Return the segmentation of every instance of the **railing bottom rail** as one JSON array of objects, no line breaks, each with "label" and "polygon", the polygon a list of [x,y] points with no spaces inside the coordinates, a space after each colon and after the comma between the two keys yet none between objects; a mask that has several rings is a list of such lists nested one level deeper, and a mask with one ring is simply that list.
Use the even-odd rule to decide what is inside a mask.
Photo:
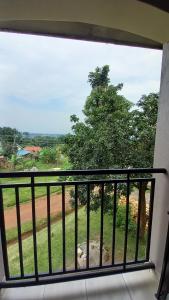
[{"label": "railing bottom rail", "polygon": [[123,265],[119,266],[115,266],[110,268],[105,268],[107,267],[97,270],[80,270],[80,272],[74,272],[66,274],[54,276],[48,277],[50,276],[40,278],[40,276],[38,280],[34,279],[29,280],[21,280],[1,282],[0,284],[0,288],[8,288],[23,287],[48,284],[65,282],[78,280],[89,279],[89,278],[105,276],[123,273],[138,271],[148,269],[154,269],[155,267],[154,263],[150,262],[146,262],[144,263],[130,264],[124,267]]},{"label": "railing bottom rail", "polygon": [[[147,169],[128,169],[86,170],[35,172],[24,172],[0,173],[0,231],[5,278],[0,284],[0,288],[21,287],[84,279],[139,270],[154,268],[154,264],[150,260],[150,250],[155,184],[156,179],[153,174],[158,173],[166,174],[166,169]],[[5,210],[9,199],[13,199],[16,212],[16,227],[17,233],[15,254],[14,259],[8,243],[8,235]],[[45,215],[46,225],[44,242],[42,248],[37,226],[39,217],[36,199],[39,188],[45,190]],[[22,235],[25,222],[22,216],[22,203],[23,191],[27,194],[30,206],[32,233],[28,249]],[[61,213],[59,227],[54,226],[52,219],[55,214],[52,204],[52,194],[58,191],[60,196],[55,203],[55,207],[61,207]],[[72,208],[71,227],[68,219],[66,201],[71,200]],[[94,239],[98,250],[93,254],[91,245]],[[136,200],[133,206],[131,200],[132,190],[135,194]],[[92,210],[98,208],[97,220]],[[81,260],[80,251],[84,254],[83,261]],[[109,257],[105,260],[106,250]],[[134,206],[134,216],[131,214]],[[42,275],[41,270],[47,271]],[[108,212],[109,219],[105,219]],[[79,249],[82,244],[85,248]]]}]

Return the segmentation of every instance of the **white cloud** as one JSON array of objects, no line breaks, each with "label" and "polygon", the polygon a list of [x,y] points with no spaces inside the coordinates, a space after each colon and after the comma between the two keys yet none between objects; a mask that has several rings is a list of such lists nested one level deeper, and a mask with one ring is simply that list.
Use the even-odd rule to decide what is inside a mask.
[{"label": "white cloud", "polygon": [[[61,134],[69,131],[70,127],[69,118],[69,114],[55,111],[44,111],[36,112],[32,113],[32,111],[28,109],[11,107],[11,109],[3,109],[2,111],[1,122],[1,126],[8,126],[23,129],[21,130],[26,131],[38,133],[61,133]],[[57,128],[57,130],[56,131],[53,129]],[[40,129],[43,128],[42,130]]]},{"label": "white cloud", "polygon": [[106,44],[60,39],[54,38],[12,34],[6,33],[0,33],[0,121],[1,119],[0,127],[4,124],[23,130],[43,132],[66,132],[70,130],[69,116],[73,113],[81,114],[82,109],[86,98],[90,91],[89,85],[87,82],[88,73],[97,67],[105,64],[109,64],[111,70],[110,75],[112,83],[116,84],[120,82],[124,82],[124,87],[122,93],[131,101],[136,102],[143,94],[151,92],[158,91],[159,86],[161,59],[161,52],[159,51],[118,46]]}]

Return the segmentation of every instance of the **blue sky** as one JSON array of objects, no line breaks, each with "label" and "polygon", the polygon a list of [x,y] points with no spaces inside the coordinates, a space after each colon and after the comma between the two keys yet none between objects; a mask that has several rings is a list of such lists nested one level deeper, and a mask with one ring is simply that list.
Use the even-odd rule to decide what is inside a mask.
[{"label": "blue sky", "polygon": [[97,66],[101,67],[106,64],[110,65],[110,76],[112,84],[124,83],[122,94],[135,104],[143,94],[159,91],[161,64],[162,52],[157,50],[153,50],[113,45],[107,44],[37,36],[6,33],[0,33],[0,126],[8,126],[16,128],[21,131],[25,131],[43,133],[65,133],[69,132],[71,127],[70,120],[70,114],[76,114],[83,120],[82,109],[86,99],[90,92],[90,87],[87,81],[89,72],[94,70]]}]

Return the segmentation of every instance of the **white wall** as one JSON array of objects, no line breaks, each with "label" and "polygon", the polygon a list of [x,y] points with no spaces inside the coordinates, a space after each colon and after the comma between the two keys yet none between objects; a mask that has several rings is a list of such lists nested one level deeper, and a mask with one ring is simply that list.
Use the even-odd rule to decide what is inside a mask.
[{"label": "white wall", "polygon": [[[156,267],[156,271],[160,273],[162,265],[165,246],[166,236],[169,218],[169,216],[167,213],[169,210],[169,175],[159,174],[154,177],[156,177],[155,199],[154,206],[153,222],[152,231],[152,236],[150,254],[150,259],[155,263]],[[166,168],[169,173],[169,43],[164,45],[163,52],[160,93],[159,106],[158,118],[157,127],[155,148],[154,163],[154,167]]]}]

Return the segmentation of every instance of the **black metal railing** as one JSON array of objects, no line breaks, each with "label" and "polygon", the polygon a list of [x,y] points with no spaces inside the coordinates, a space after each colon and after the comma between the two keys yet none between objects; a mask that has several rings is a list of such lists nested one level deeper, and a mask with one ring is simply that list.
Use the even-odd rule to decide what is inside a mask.
[{"label": "black metal railing", "polygon": [[[14,287],[41,284],[101,276],[115,273],[139,270],[154,267],[153,263],[149,261],[153,208],[155,185],[155,179],[152,174],[159,173],[166,173],[166,169],[129,169],[87,170],[65,171],[27,172],[18,172],[0,173],[0,222],[2,250],[5,274],[5,279],[0,283],[0,287]],[[34,273],[26,273],[24,261],[22,227],[20,189],[30,189],[31,195],[30,199],[32,218],[32,241],[33,265]],[[38,261],[37,224],[38,212],[36,209],[36,189],[42,187],[46,189],[46,202],[47,258],[48,268],[42,273],[39,269],[40,261]],[[10,254],[7,236],[7,232],[5,216],[5,201],[4,196],[7,191],[11,191],[12,191],[15,199],[17,232],[17,240],[16,255],[18,258],[19,270],[18,274],[13,274],[10,269]],[[52,214],[51,205],[51,189],[55,187],[60,187],[61,205],[61,214],[62,250],[62,267],[58,269],[53,267],[52,223],[51,218]],[[99,245],[99,256],[97,265],[91,265],[90,260],[91,225],[92,217],[91,206],[93,199],[91,195],[94,186],[99,187],[99,233],[97,238]],[[81,187],[85,187],[86,197],[85,209],[86,215],[86,233],[85,237],[86,247],[86,265],[82,269],[79,265],[78,256],[78,240],[80,240],[79,223],[79,209],[84,206],[80,203],[79,191]],[[66,222],[67,214],[65,202],[66,194],[66,190],[73,191],[74,207],[71,213],[74,214],[74,233],[73,264],[68,265],[66,260],[67,254],[73,250],[66,246],[66,238],[67,226]],[[106,186],[111,185],[111,191],[112,207],[109,211],[109,217],[112,221],[111,242],[109,246],[110,257],[107,264],[103,260],[105,221],[105,212]],[[122,184],[125,191],[125,202],[124,226],[120,229],[123,234],[124,239],[120,259],[115,257],[117,246],[118,233],[117,232],[117,220],[119,201],[119,188]],[[141,217],[141,200],[142,189],[145,182],[149,187],[149,199],[146,200],[149,208],[144,241],[144,255],[139,256],[140,244],[143,243],[140,237]],[[129,228],[130,222],[130,204],[131,190],[133,186],[137,187],[138,198],[137,201],[137,214],[135,222],[135,233],[132,237],[132,251],[133,257],[128,257],[130,232]],[[46,176],[49,179],[43,181]],[[8,195],[11,197],[11,192]]]}]

